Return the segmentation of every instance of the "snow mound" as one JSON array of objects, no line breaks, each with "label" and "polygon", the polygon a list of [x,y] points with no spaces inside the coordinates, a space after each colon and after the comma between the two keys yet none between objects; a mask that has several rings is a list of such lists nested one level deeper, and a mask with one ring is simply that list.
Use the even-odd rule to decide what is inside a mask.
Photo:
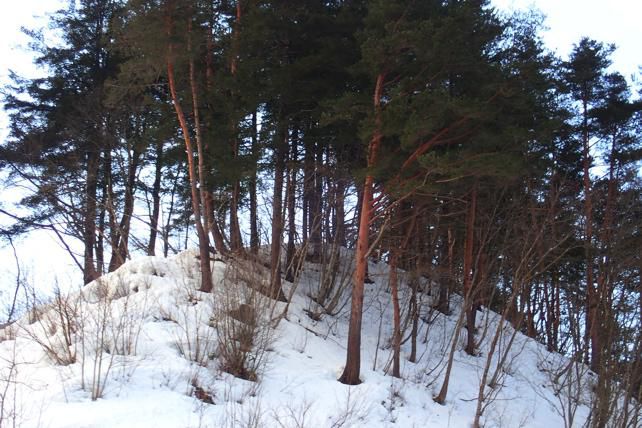
[{"label": "snow mound", "polygon": [[[213,262],[214,293],[200,293],[197,252],[187,251],[170,258],[144,257],[128,263],[74,293],[59,293],[2,330],[0,348],[0,426],[41,427],[361,427],[467,427],[473,420],[484,369],[497,376],[492,389],[485,385],[482,422],[486,427],[562,427],[572,411],[576,424],[588,417],[586,390],[591,387],[589,374],[558,376],[569,361],[505,325],[498,328],[499,316],[485,309],[479,317],[479,355],[471,356],[463,352],[465,332],[457,341],[447,399],[443,406],[432,401],[442,384],[461,304],[453,297],[453,314],[446,316],[431,309],[429,284],[422,284],[415,362],[409,362],[411,322],[405,324],[400,380],[386,374],[391,366],[392,307],[388,286],[388,267],[382,263],[368,265],[373,284],[366,285],[362,339],[361,385],[347,386],[338,382],[345,360],[349,312],[349,279],[353,269],[347,251],[331,273],[318,264],[305,264],[296,282],[283,284],[290,303],[275,302],[255,291],[256,284],[264,283],[268,273],[261,264],[231,260]],[[335,282],[334,293],[323,308],[312,300],[330,280]],[[401,288],[402,320],[406,319],[410,287]],[[489,360],[489,345],[499,331],[496,349]]]}]

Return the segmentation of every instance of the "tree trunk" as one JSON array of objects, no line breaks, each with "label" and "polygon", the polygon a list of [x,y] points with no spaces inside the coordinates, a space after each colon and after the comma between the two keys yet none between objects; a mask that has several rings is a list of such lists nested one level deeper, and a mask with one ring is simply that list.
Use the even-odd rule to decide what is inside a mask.
[{"label": "tree trunk", "polygon": [[107,208],[108,204],[106,184],[106,180],[103,178],[101,185],[101,199],[99,208],[100,212],[98,218],[98,231],[95,251],[96,255],[96,269],[98,274],[101,275],[105,272],[105,263],[104,246],[106,223]]},{"label": "tree trunk", "polygon": [[160,210],[160,195],[162,174],[163,156],[163,144],[161,140],[156,143],[156,154],[155,175],[152,190],[152,211],[150,221],[150,234],[147,252],[150,256],[155,256],[155,249],[158,230]]},{"label": "tree trunk", "polygon": [[[235,172],[232,182],[232,188],[230,202],[230,250],[234,253],[239,253],[243,251],[243,244],[240,229],[238,214],[240,203],[240,181],[238,176]],[[239,36],[241,16],[241,6],[240,1],[236,1],[236,20],[233,27],[232,48],[230,68],[233,80],[235,78],[237,70],[237,59],[239,47]],[[232,122],[231,126],[232,130],[232,137],[231,146],[234,165],[237,165],[239,154],[239,148],[238,127],[236,123]],[[232,90],[231,98],[236,99],[236,94]]]},{"label": "tree trunk", "polygon": [[395,245],[394,239],[392,243],[390,263],[390,283],[393,311],[393,338],[392,342],[393,350],[393,376],[400,378],[401,329],[399,296],[397,267],[399,259],[403,256],[413,233],[415,229],[416,209],[409,213],[407,203],[402,203],[398,211],[398,217],[397,222],[400,226],[404,221],[408,221],[405,232],[399,245]]},{"label": "tree trunk", "polygon": [[[367,255],[369,244],[369,232],[371,217],[374,178],[370,169],[366,175],[363,191],[363,199],[361,207],[358,237],[357,242],[354,280],[351,299],[351,311],[348,336],[346,364],[339,381],[345,384],[356,385],[360,383],[360,369],[361,331],[364,289],[364,283],[366,276]],[[375,129],[368,148],[367,167],[371,169],[375,165],[382,136],[381,131],[382,126],[381,105],[385,75],[381,72],[377,78],[374,94]]]},{"label": "tree trunk", "polygon": [[475,336],[476,308],[474,302],[476,299],[476,290],[473,290],[473,261],[474,231],[477,197],[477,185],[475,184],[471,192],[466,219],[466,239],[464,251],[464,309],[466,313],[467,344],[465,350],[470,355],[475,355]]},{"label": "tree trunk", "polygon": [[336,180],[335,213],[335,223],[334,232],[335,240],[338,246],[342,247],[346,247],[345,226],[345,201],[346,181],[342,175]]},{"label": "tree trunk", "polygon": [[397,265],[400,250],[393,245],[391,257],[389,265],[390,273],[389,282],[391,290],[391,294],[393,309],[393,334],[392,338],[393,358],[393,365],[392,376],[400,378],[400,357],[401,337],[400,314]]},{"label": "tree trunk", "polygon": [[309,188],[310,192],[308,196],[309,200],[308,215],[309,215],[308,224],[310,229],[309,234],[309,242],[308,246],[311,251],[308,255],[308,260],[317,263],[321,261],[322,233],[323,214],[322,207],[322,184],[321,167],[323,158],[322,147],[318,143],[313,146],[313,167]]},{"label": "tree trunk", "polygon": [[288,225],[288,243],[286,253],[286,272],[285,279],[290,282],[294,282],[297,275],[297,268],[295,258],[295,247],[296,225],[295,219],[296,187],[296,173],[297,171],[295,166],[298,159],[297,145],[298,141],[298,129],[293,130],[291,153],[288,169],[288,176],[286,188],[286,198]]},{"label": "tree trunk", "polygon": [[441,266],[441,270],[438,299],[437,310],[443,314],[450,315],[449,300],[454,274],[453,268],[454,246],[454,238],[451,226],[448,226],[445,236],[442,235],[440,251],[441,251],[440,261],[446,266]]},{"label": "tree trunk", "polygon": [[[582,132],[583,154],[583,175],[585,235],[584,239],[584,243],[586,270],[586,276],[587,298],[585,340],[587,348],[591,349],[590,358],[591,369],[595,371],[599,369],[599,341],[597,313],[598,305],[594,282],[592,244],[593,235],[592,196],[590,173],[590,165],[591,161],[590,150],[590,141],[588,125],[588,102],[583,99],[583,119]],[[586,357],[588,360],[588,352]]]},{"label": "tree trunk", "polygon": [[128,161],[128,167],[127,178],[125,188],[125,197],[122,217],[118,229],[118,238],[116,242],[116,247],[112,249],[112,255],[109,266],[109,272],[116,270],[124,263],[128,255],[128,247],[131,219],[134,207],[134,195],[136,183],[136,177],[141,155],[140,151],[134,147],[131,152],[131,157]]},{"label": "tree trunk", "polygon": [[[199,243],[201,282],[200,291],[209,292],[212,290],[212,284],[211,271],[209,263],[210,257],[209,238],[203,223],[202,202],[201,197],[205,189],[201,188],[201,194],[197,187],[197,183],[202,184],[197,176],[196,168],[194,160],[194,153],[191,140],[189,128],[177,94],[174,74],[173,51],[173,44],[170,42],[168,46],[167,65],[166,64],[170,94],[183,135],[186,148],[191,195],[191,201]],[[190,74],[193,95],[195,95],[193,76],[193,65]],[[169,23],[171,28],[171,18],[168,18]],[[193,98],[195,104],[198,102]]]},{"label": "tree trunk", "polygon": [[83,278],[85,285],[98,277],[94,263],[94,249],[96,238],[96,225],[95,220],[96,210],[97,184],[99,161],[99,156],[97,151],[93,150],[89,150],[86,155],[87,157],[87,176],[85,194],[83,235],[84,253]]},{"label": "tree trunk", "polygon": [[282,116],[280,119],[279,128],[275,137],[274,163],[275,167],[274,186],[272,209],[271,250],[271,274],[269,296],[280,301],[286,301],[285,296],[282,290],[280,258],[281,250],[281,243],[284,225],[283,222],[283,186],[285,167],[285,158],[287,155],[287,150],[288,128],[285,120]]},{"label": "tree trunk", "polygon": [[255,165],[252,171],[249,182],[250,214],[250,249],[253,254],[257,254],[260,243],[258,229],[258,215],[257,192],[257,175],[256,166],[258,163],[259,152],[258,143],[258,135],[257,114],[255,110],[252,115],[252,129],[251,144],[252,156],[255,162]]}]

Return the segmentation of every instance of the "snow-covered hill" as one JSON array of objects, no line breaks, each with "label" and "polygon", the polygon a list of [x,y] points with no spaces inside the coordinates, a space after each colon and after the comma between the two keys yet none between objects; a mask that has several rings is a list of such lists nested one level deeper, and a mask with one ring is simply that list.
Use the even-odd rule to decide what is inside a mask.
[{"label": "snow-covered hill", "polygon": [[[309,296],[317,293],[323,274],[319,265],[306,264],[296,285],[285,283],[285,292],[292,295],[290,304],[272,302],[245,285],[262,283],[268,274],[260,265],[229,260],[214,262],[215,292],[208,295],[197,291],[198,261],[194,252],[187,251],[169,259],[150,257],[135,260],[77,292],[59,295],[3,330],[0,336],[0,426],[5,427],[336,427],[468,427],[474,419],[480,383],[499,316],[484,310],[479,317],[480,355],[472,357],[463,352],[464,330],[457,344],[447,400],[443,407],[431,399],[440,389],[459,311],[455,300],[450,317],[430,310],[429,286],[424,285],[416,364],[409,362],[410,340],[402,348],[402,380],[385,374],[391,359],[392,310],[387,285],[388,277],[386,264],[370,264],[369,273],[376,283],[367,285],[362,338],[362,385],[346,386],[337,381],[344,364],[349,308],[347,287],[338,303],[336,315],[308,316],[320,312]],[[492,376],[499,360],[506,353],[495,388],[485,387],[482,423],[488,427],[563,427],[573,414],[575,425],[581,426],[588,414],[583,392],[590,387],[591,378],[582,367],[568,364],[562,356],[550,354],[538,343],[517,333],[511,346],[512,328],[504,327],[489,368]],[[344,283],[351,270],[347,254],[336,280]],[[224,370],[232,370],[253,381],[235,377]]]}]

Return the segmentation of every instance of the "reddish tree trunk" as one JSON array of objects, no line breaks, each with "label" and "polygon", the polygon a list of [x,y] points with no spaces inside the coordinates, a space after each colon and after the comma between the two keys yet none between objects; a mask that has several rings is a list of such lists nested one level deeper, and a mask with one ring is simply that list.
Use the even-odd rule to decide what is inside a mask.
[{"label": "reddish tree trunk", "polygon": [[[355,270],[351,301],[351,311],[349,327],[346,363],[343,373],[339,379],[343,384],[355,385],[361,382],[359,378],[360,374],[361,330],[364,290],[364,283],[366,276],[367,255],[369,244],[369,228],[371,217],[374,177],[369,170],[365,179],[361,208],[356,253]],[[381,72],[377,78],[374,94],[375,129],[368,148],[367,167],[371,168],[375,165],[382,136],[381,131],[382,122],[381,113],[381,101],[385,76]]]},{"label": "reddish tree trunk", "polygon": [[[203,199],[200,197],[204,194],[205,189],[201,187],[200,194],[197,185],[198,180],[194,158],[194,153],[188,125],[177,94],[174,74],[173,49],[173,44],[169,43],[168,47],[167,64],[166,63],[170,94],[181,129],[186,147],[190,185],[192,209],[195,217],[195,224],[199,241],[199,248],[201,272],[201,285],[200,290],[204,292],[209,292],[212,288],[212,281],[209,263],[210,258],[209,239],[203,224],[203,218],[202,207]],[[172,21],[168,16],[168,32],[171,36]],[[190,73],[190,80],[193,80],[193,73]],[[198,101],[193,100],[194,104]]]}]

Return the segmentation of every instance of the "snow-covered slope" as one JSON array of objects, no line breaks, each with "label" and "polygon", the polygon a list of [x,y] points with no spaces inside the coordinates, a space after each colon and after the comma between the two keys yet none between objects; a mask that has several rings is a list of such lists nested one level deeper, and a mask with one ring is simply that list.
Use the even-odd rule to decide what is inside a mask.
[{"label": "snow-covered slope", "polygon": [[[499,316],[484,310],[479,317],[480,355],[472,357],[463,352],[464,331],[457,346],[447,400],[443,407],[431,399],[439,391],[458,314],[457,301],[450,317],[431,311],[427,285],[423,297],[416,364],[409,362],[410,340],[402,348],[402,380],[385,374],[391,358],[390,340],[392,315],[386,264],[370,264],[369,273],[376,283],[367,285],[362,338],[362,385],[346,386],[337,381],[344,364],[349,309],[347,288],[335,314],[314,321],[307,312],[318,312],[309,296],[318,289],[322,274],[319,265],[306,264],[296,286],[285,282],[285,294],[292,294],[291,304],[274,303],[242,284],[263,282],[267,274],[260,266],[247,263],[215,261],[213,267],[216,284],[214,294],[198,293],[197,253],[188,251],[168,259],[149,257],[135,260],[77,292],[59,296],[2,331],[0,347],[0,426],[43,427],[355,427],[467,427],[473,422],[481,378]],[[588,388],[589,376],[555,378],[555,371],[567,365],[562,357],[548,353],[541,345],[517,333],[509,350],[512,328],[505,328],[489,368],[492,375],[499,357],[508,349],[508,355],[495,388],[486,387],[482,423],[489,427],[559,427],[569,420],[569,412],[575,412],[575,423],[581,425],[588,413],[578,388]],[[223,370],[235,354],[245,358],[245,365],[256,369],[257,382],[236,378]],[[338,277],[349,277],[350,268],[347,255]],[[253,337],[251,347],[240,337],[249,331]],[[252,369],[245,376],[254,378]]]}]

